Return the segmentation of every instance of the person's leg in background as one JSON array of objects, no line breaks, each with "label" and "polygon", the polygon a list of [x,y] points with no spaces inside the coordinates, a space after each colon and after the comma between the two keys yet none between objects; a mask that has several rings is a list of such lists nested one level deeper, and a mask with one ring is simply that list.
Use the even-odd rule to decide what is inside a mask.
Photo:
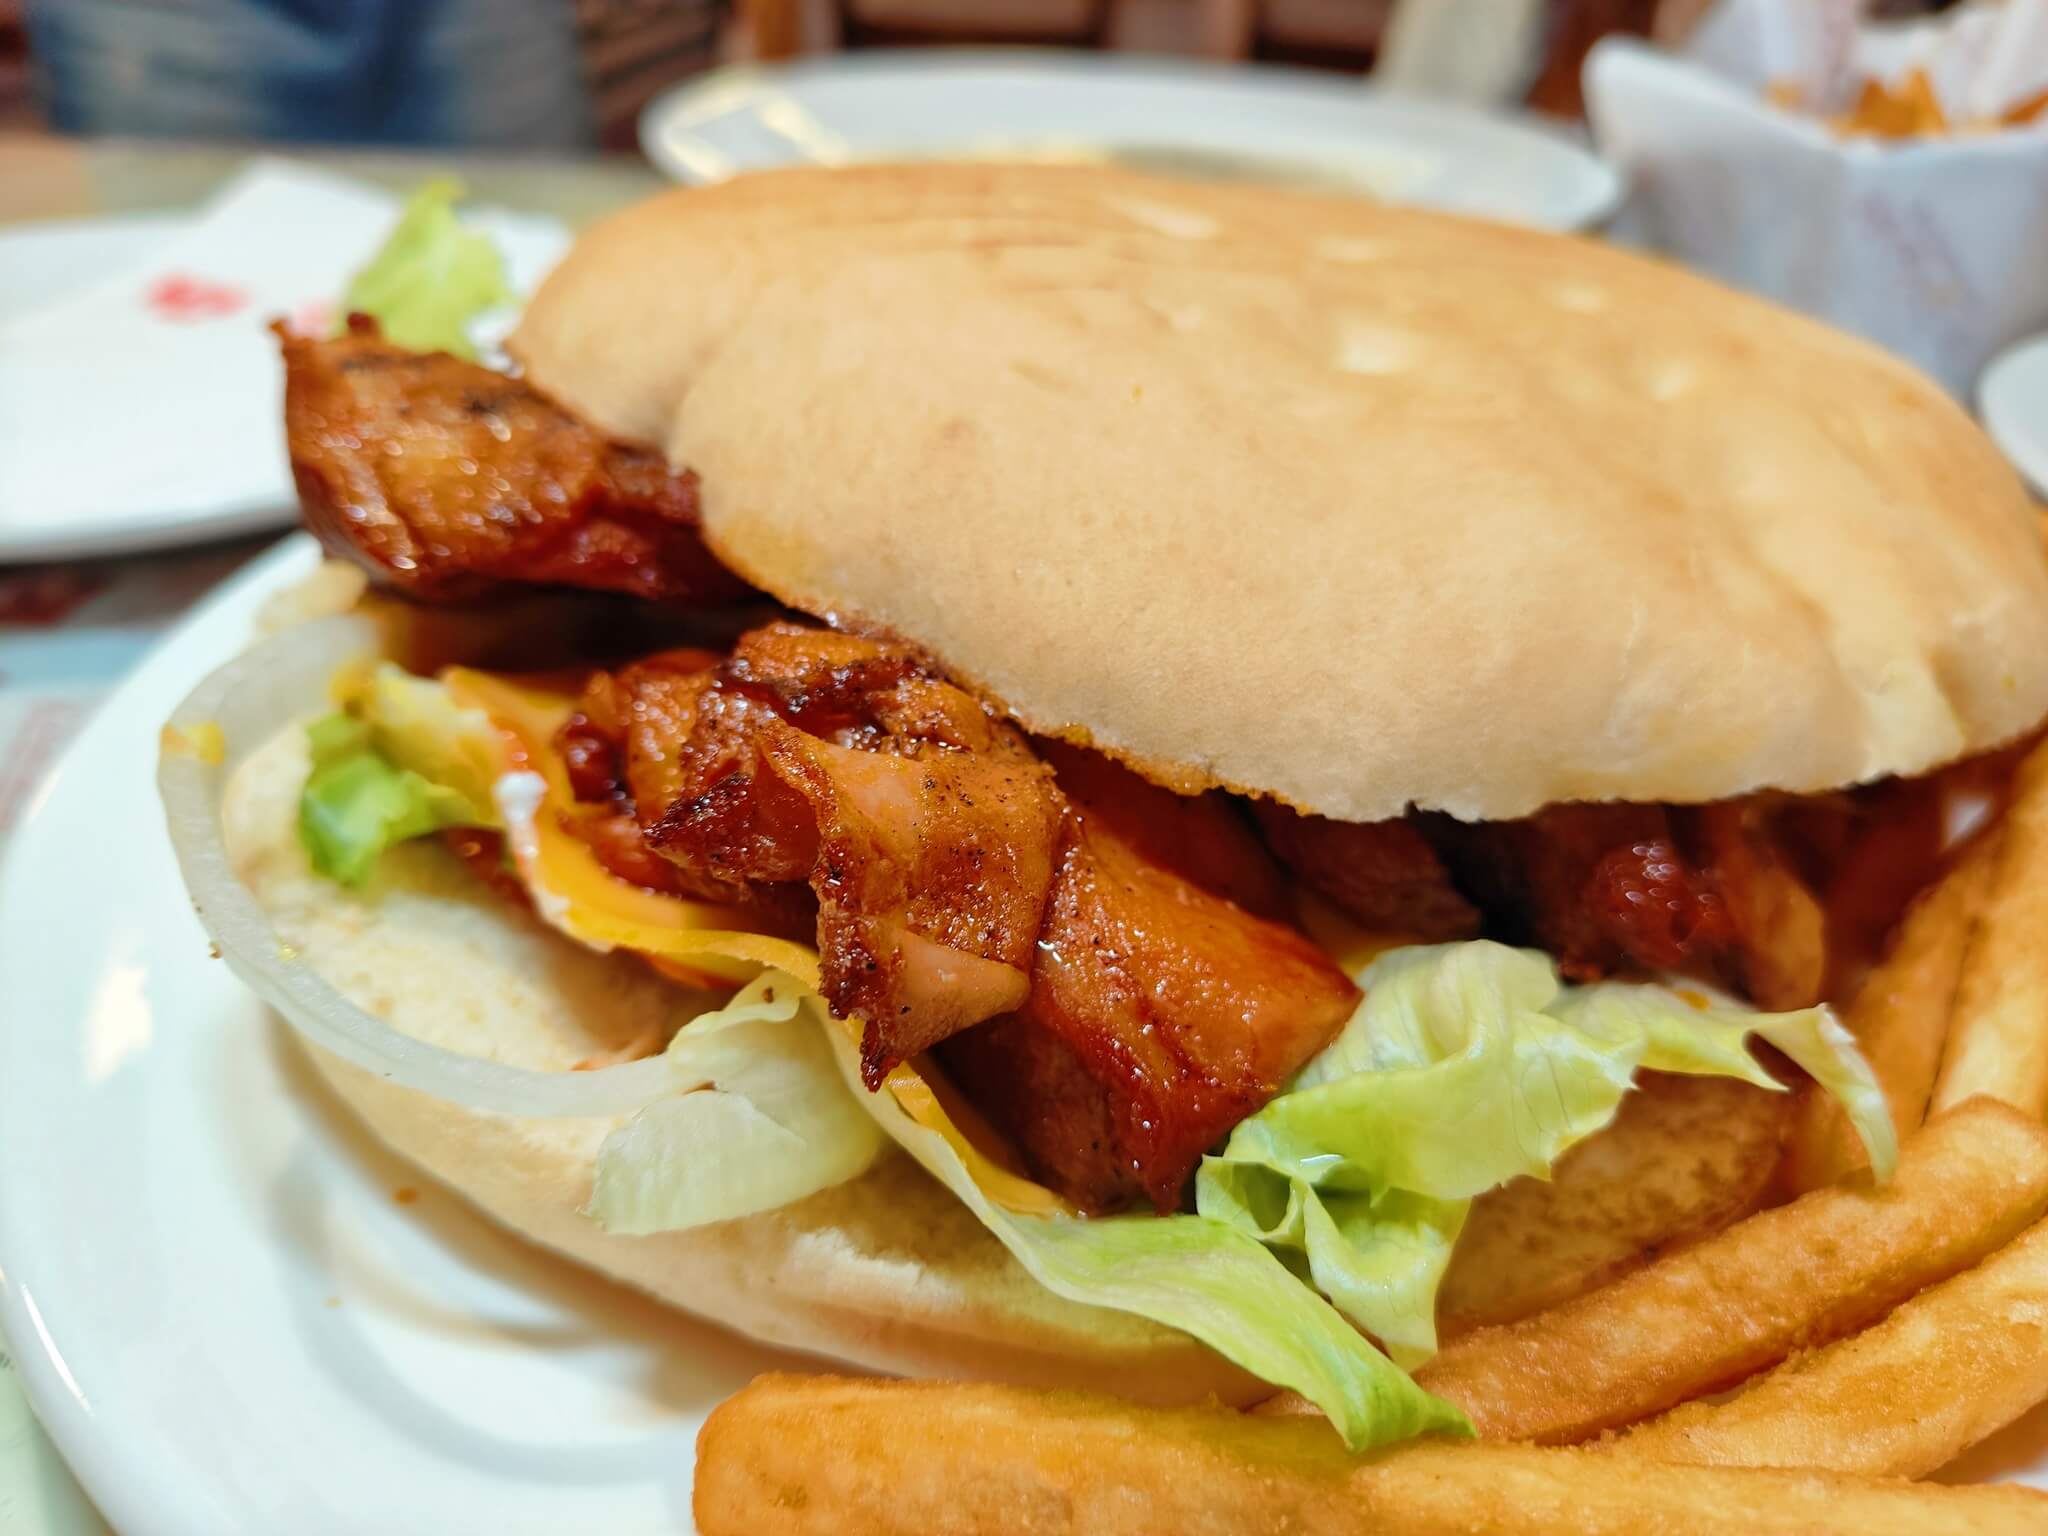
[{"label": "person's leg in background", "polygon": [[589,146],[594,135],[572,0],[30,0],[27,16],[39,94],[52,126],[62,132],[175,138],[567,149]]}]

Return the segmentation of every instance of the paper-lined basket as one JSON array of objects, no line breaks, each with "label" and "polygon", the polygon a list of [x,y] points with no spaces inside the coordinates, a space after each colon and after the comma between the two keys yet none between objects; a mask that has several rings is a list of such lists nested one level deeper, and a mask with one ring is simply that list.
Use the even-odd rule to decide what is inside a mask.
[{"label": "paper-lined basket", "polygon": [[[1964,398],[1990,356],[2023,335],[2048,327],[2048,121],[1994,131],[1967,126],[2048,83],[2048,0],[2018,0],[1909,28],[1860,26],[1853,6],[1822,0],[1723,0],[1680,55],[1613,38],[1598,46],[1586,65],[1587,109],[1599,147],[1632,179],[1630,218],[1635,233],[1688,265],[1853,330],[1911,359]],[[1958,130],[1904,141],[1844,135],[1824,114],[1847,107],[1861,78],[1895,76],[1924,68]],[[1797,93],[1813,110],[1788,110],[1772,97]]]}]

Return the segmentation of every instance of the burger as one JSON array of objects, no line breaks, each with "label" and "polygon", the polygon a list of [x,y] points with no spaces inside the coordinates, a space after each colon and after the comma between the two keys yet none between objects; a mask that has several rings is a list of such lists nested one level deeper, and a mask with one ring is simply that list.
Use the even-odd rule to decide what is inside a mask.
[{"label": "burger", "polygon": [[[185,875],[219,950],[294,1026],[330,1086],[383,1141],[515,1232],[746,1334],[887,1370],[1099,1385],[1158,1400],[1300,1391],[1358,1447],[1464,1423],[1407,1374],[1434,1349],[1446,1276],[1490,1209],[1605,1137],[1651,1084],[1714,1078],[1727,1110],[1687,1120],[1683,1157],[1704,1166],[1741,1141],[1761,1200],[1790,1102],[1829,1096],[1880,1180],[1896,1148],[1883,1090],[1833,1013],[1915,894],[2000,800],[2013,752],[2048,712],[2048,561],[2016,476],[1932,383],[1871,347],[1648,259],[1599,244],[1356,201],[1083,167],[930,165],[777,172],[658,197],[590,230],[529,302],[502,369],[401,345],[366,315],[332,338],[283,335],[287,435],[306,526],[361,580],[203,683],[167,727],[161,782]],[[1511,1289],[1522,1261],[1496,1241],[1486,1262]]]}]

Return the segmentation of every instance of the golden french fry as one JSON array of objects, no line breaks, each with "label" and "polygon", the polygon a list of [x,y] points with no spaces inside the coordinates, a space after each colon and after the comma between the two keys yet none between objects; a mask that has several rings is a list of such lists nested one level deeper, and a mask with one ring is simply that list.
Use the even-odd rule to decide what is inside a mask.
[{"label": "golden french fry", "polygon": [[1908,73],[1898,92],[1906,107],[1913,125],[1912,132],[1917,135],[1938,134],[1947,131],[1949,124],[1932,85],[1931,77],[1924,68],[1915,68]]},{"label": "golden french fry", "polygon": [[1998,1098],[2036,1117],[2048,1114],[2048,948],[2042,944],[2048,929],[2048,743],[2031,751],[2018,768],[1984,905],[1965,955],[1944,1055],[1930,1109],[1934,1114],[1980,1094]]},{"label": "golden french fry", "polygon": [[1847,112],[1831,119],[1837,131],[1846,135],[1865,134],[1882,138],[1901,139],[1947,132],[1949,125],[1925,69],[1914,68],[1895,87],[1875,78],[1863,80],[1855,105]]},{"label": "golden french fry", "polygon": [[[1995,829],[1976,839],[1944,876],[1912,906],[1887,955],[1863,982],[1844,1014],[1844,1022],[1881,1083],[1901,1140],[1918,1128],[1926,1115],[1943,1052],[1967,946],[1988,885],[1999,842]],[[1784,1180],[1794,1193],[1822,1187],[1867,1164],[1867,1155],[1837,1100],[1818,1092],[1805,1095],[1786,1150]]]},{"label": "golden french fry", "polygon": [[1859,1532],[1859,1536],[1920,1536],[1930,1530],[1991,1536],[2048,1529],[2048,1495],[2011,1487],[1939,1487],[1812,1472],[1701,1467],[1617,1458],[1585,1450],[1425,1441],[1353,1459],[1323,1422],[1246,1417],[1223,1410],[1152,1410],[1101,1397],[981,1385],[764,1376],[714,1411],[699,1437],[693,1512],[703,1536],[1157,1536],[1232,1536],[1284,1532],[1526,1536],[1703,1536],[1707,1533]]},{"label": "golden french fry", "polygon": [[1510,1322],[1577,1296],[1665,1252],[1709,1235],[1759,1208],[1769,1190],[1786,1125],[1799,1106],[1793,1097],[1728,1079],[1646,1073],[1611,1126],[1568,1151],[1549,1180],[1521,1178],[1476,1200],[1444,1277],[1438,1300],[1439,1337],[1449,1340],[1486,1325]]},{"label": "golden french fry", "polygon": [[1908,1301],[1874,1327],[1782,1365],[1722,1404],[1691,1403],[1634,1430],[1606,1447],[1620,1454],[1699,1464],[1802,1467],[1913,1478],[1930,1473],[2048,1397],[2048,1223],[2042,1223],[1977,1266]]},{"label": "golden french fry", "polygon": [[1865,135],[1888,138],[1909,137],[1913,131],[1913,121],[1909,107],[1898,98],[1879,80],[1867,79],[1861,83],[1857,101],[1847,113],[1837,115],[1832,121],[1836,131],[1846,136]]},{"label": "golden french fry", "polygon": [[2030,124],[2048,114],[2048,88],[2044,88],[2032,95],[2010,105],[1998,115],[1997,122],[2000,126],[2020,126]]},{"label": "golden french fry", "polygon": [[1484,1329],[1451,1344],[1416,1375],[1421,1384],[1462,1407],[1486,1438],[1568,1443],[1637,1421],[1776,1365],[1792,1353],[1860,1329],[1921,1290],[1979,1262],[2048,1212],[2048,1126],[1992,1101],[1980,1099],[1932,1120],[1904,1145],[1896,1177],[1882,1189],[1830,1186],[1758,1215],[1560,1307],[1514,1324]]}]

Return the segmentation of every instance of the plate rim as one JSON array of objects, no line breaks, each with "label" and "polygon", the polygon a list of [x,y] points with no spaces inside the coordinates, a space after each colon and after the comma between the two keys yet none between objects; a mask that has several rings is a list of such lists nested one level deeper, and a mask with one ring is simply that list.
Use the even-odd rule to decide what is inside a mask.
[{"label": "plate rim", "polygon": [[[6,1338],[20,1381],[38,1423],[102,1516],[115,1530],[203,1529],[211,1511],[194,1502],[188,1489],[137,1486],[130,1463],[100,1427],[95,1409],[71,1374],[61,1343],[44,1322],[34,1300],[35,1242],[9,1217],[10,1202],[0,1198],[0,1334]],[[166,659],[200,625],[241,604],[280,589],[298,567],[312,568],[319,549],[309,534],[299,531],[287,534],[209,591],[150,647],[149,651],[104,699],[40,779],[28,800],[30,818],[43,811],[60,781],[98,748],[97,735],[112,721],[162,685],[158,674]],[[17,885],[28,883],[25,844],[17,837],[0,858],[0,909]],[[0,1159],[0,1188],[11,1178],[25,1176],[17,1159]],[[194,659],[210,668],[228,659],[224,655]],[[0,1124],[0,1144],[9,1138]]]},{"label": "plate rim", "polygon": [[2025,338],[1997,352],[1980,375],[1974,392],[1979,416],[1984,427],[2038,498],[2048,501],[2048,387],[2043,389],[2038,430],[2030,430],[2022,423],[2033,419],[2022,414],[2014,380],[2024,372],[2038,367],[2044,386],[2048,385],[2048,330]]},{"label": "plate rim", "polygon": [[1574,161],[1584,174],[1585,188],[1566,221],[1539,226],[1566,234],[1598,229],[1618,212],[1628,193],[1625,174],[1596,150],[1535,114],[1393,90],[1299,66],[1258,62],[1238,63],[1170,55],[1126,54],[1019,45],[870,49],[851,54],[806,56],[770,63],[740,62],[723,66],[659,92],[637,113],[636,136],[640,150],[659,171],[684,186],[706,185],[668,147],[661,125],[694,100],[749,79],[772,81],[944,72],[949,69],[992,69],[1047,76],[1147,77],[1241,95],[1282,87],[1367,114],[1379,108],[1396,108],[1423,116],[1484,125],[1496,131],[1541,142]]},{"label": "plate rim", "polygon": [[[89,528],[15,532],[0,524],[0,564],[94,559],[146,554],[219,542],[271,528],[283,530],[291,523],[290,508],[270,498],[244,498],[225,502],[208,514],[165,525],[117,521]],[[0,224],[0,249],[10,244],[57,244],[69,238],[118,232],[134,239],[169,236],[196,222],[198,215],[192,208],[158,208],[36,219]]]}]

